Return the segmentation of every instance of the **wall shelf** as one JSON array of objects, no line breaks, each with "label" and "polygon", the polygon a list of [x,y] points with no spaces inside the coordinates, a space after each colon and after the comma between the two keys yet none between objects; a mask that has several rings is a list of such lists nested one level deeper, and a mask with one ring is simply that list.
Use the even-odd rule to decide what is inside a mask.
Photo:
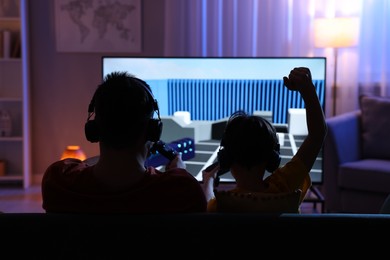
[{"label": "wall shelf", "polygon": [[[0,134],[6,136],[0,136],[0,159],[6,163],[5,174],[0,176],[0,183],[5,183],[16,182],[25,188],[31,185],[29,130],[29,94],[28,51],[27,44],[28,40],[27,11],[27,0],[11,0],[8,5],[4,5],[0,7],[0,99],[0,110],[3,114],[0,113]],[[4,119],[5,111],[11,120]],[[11,131],[5,131],[6,126]],[[5,31],[10,32],[5,36]],[[10,124],[3,123],[10,121]]]}]

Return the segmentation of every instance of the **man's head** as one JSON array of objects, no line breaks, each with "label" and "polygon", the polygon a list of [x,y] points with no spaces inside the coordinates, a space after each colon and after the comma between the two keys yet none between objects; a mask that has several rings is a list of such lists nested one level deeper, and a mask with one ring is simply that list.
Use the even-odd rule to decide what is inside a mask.
[{"label": "man's head", "polygon": [[266,162],[266,170],[272,172],[280,165],[280,149],[275,128],[265,119],[259,116],[249,115],[242,111],[238,111],[230,117],[226,126],[221,142],[221,148],[218,154],[221,169],[228,169],[234,162],[244,167],[251,168],[252,166],[259,165]]},{"label": "man's head", "polygon": [[[113,72],[105,77],[102,84],[99,85],[92,99],[88,109],[89,116],[85,128],[86,139],[92,142],[101,142],[105,145],[112,148],[119,149],[133,147],[140,138],[151,141],[155,141],[159,140],[162,129],[162,123],[159,117],[159,113],[157,101],[154,98],[150,88],[147,83],[126,72]],[[153,119],[153,115],[156,110],[159,119]],[[92,114],[95,114],[95,118],[91,119]]]}]

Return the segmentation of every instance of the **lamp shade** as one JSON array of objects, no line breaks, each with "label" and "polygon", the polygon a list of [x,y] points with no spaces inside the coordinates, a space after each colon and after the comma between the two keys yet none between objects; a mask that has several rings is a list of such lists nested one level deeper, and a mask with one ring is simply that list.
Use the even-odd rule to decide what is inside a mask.
[{"label": "lamp shade", "polygon": [[315,19],[314,24],[314,41],[315,47],[322,48],[333,47],[331,48],[348,47],[352,47],[357,45],[358,41],[359,25],[359,21],[357,17],[341,17],[337,18],[321,18]]},{"label": "lamp shade", "polygon": [[63,153],[61,157],[61,161],[63,159],[69,158],[73,158],[78,159],[82,161],[86,159],[86,156],[80,147],[81,146],[74,145],[70,145],[68,146],[67,146]]}]

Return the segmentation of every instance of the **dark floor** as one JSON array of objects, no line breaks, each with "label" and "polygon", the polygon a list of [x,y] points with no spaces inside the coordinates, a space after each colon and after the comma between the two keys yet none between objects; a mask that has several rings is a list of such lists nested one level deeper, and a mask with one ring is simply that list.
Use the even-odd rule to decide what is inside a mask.
[{"label": "dark floor", "polygon": [[41,189],[40,185],[34,185],[30,187],[25,189],[17,186],[10,186],[8,187],[0,186],[0,211],[4,213],[36,213],[45,212],[42,208],[42,204]]},{"label": "dark floor", "polygon": [[[6,187],[0,186],[0,212],[7,213],[40,213],[45,211],[42,208],[42,203],[41,190],[40,185],[34,185],[26,189],[17,186],[13,187]],[[301,208],[301,213],[305,214],[312,213],[321,213],[321,203],[317,202],[315,205],[311,202],[304,202]]]}]

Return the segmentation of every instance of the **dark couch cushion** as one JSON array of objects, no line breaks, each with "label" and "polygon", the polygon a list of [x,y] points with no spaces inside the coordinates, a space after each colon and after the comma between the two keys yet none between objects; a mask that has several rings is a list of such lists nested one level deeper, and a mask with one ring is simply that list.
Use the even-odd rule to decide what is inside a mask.
[{"label": "dark couch cushion", "polygon": [[345,163],[340,166],[338,177],[338,184],[340,188],[351,190],[356,190],[372,192],[379,193],[390,193],[390,185],[388,185],[390,182],[390,160],[369,159],[365,159],[357,161]]},{"label": "dark couch cushion", "polygon": [[220,191],[216,191],[215,194],[217,200],[217,204],[218,212],[236,213],[240,212],[253,213],[299,213],[300,199],[302,191],[298,190],[290,193],[280,193],[276,194],[272,193],[238,193],[231,191],[227,191],[224,190]]},{"label": "dark couch cushion", "polygon": [[367,96],[360,96],[360,106],[362,113],[362,154],[363,158],[390,159],[390,140],[389,136],[390,130],[390,98],[383,97]]}]

